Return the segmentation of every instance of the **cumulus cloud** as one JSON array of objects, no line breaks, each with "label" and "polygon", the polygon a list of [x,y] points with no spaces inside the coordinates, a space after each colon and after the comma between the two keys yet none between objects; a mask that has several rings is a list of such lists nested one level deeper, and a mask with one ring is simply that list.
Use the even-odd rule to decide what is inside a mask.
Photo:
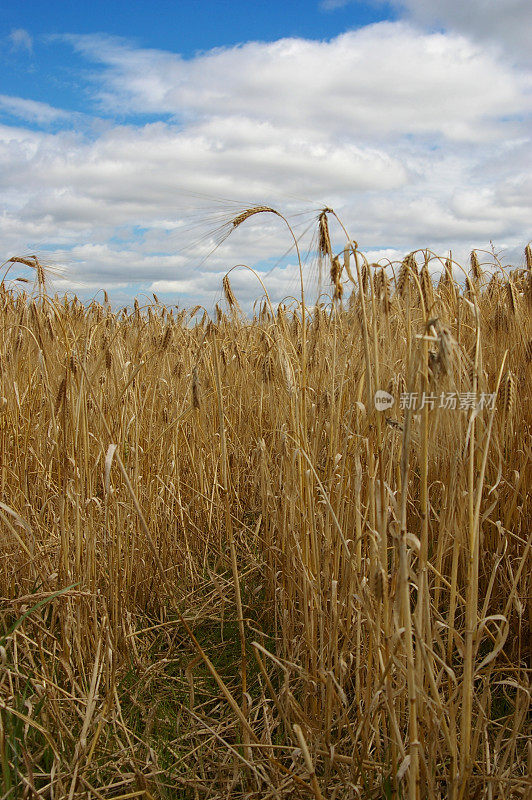
[{"label": "cumulus cloud", "polygon": [[[405,18],[423,27],[432,26],[439,26],[448,31],[460,32],[473,39],[500,45],[515,60],[531,63],[530,32],[532,25],[532,3],[528,0],[450,0],[383,0],[372,0],[377,5],[390,4],[398,9]],[[320,6],[325,10],[332,10],[358,4],[366,0],[322,0]]]},{"label": "cumulus cloud", "polygon": [[[226,239],[232,217],[247,205],[267,203],[286,211],[298,237],[311,226],[321,205],[334,205],[362,250],[400,254],[421,247],[464,253],[472,246],[483,247],[492,239],[514,256],[530,237],[532,169],[530,127],[532,75],[528,69],[458,33],[426,33],[404,22],[372,25],[325,42],[291,39],[214,50],[186,59],[174,53],[136,48],[127,42],[100,36],[67,36],[68,45],[97,67],[86,87],[94,113],[104,120],[93,128],[30,130],[22,120],[45,125],[63,118],[62,110],[20,98],[0,96],[0,107],[21,120],[20,125],[0,125],[0,188],[5,199],[0,232],[6,254],[38,251],[46,260],[68,268],[58,288],[70,285],[90,294],[100,285],[121,299],[142,289],[208,305],[220,298],[221,277],[234,263],[260,264],[275,300],[298,292],[298,272],[292,252],[284,258],[292,239],[280,220],[267,215],[253,217]],[[232,283],[247,304],[262,291],[250,271],[239,270]],[[302,253],[311,245],[312,227],[301,240]],[[332,229],[339,246],[343,245],[339,229]]]},{"label": "cumulus cloud", "polygon": [[76,50],[104,65],[103,83],[95,94],[102,110],[127,114],[146,113],[172,115],[181,122],[208,118],[238,116],[306,130],[315,136],[321,133],[349,139],[387,135],[437,134],[449,138],[477,140],[480,136],[497,135],[496,119],[531,109],[532,103],[523,97],[532,86],[530,76],[521,74],[460,35],[424,34],[403,23],[381,23],[343,34],[328,42],[286,39],[270,43],[251,42],[238,47],[217,49],[188,60],[167,52],[134,49],[119,40],[98,36],[67,37]]},{"label": "cumulus cloud", "polygon": [[33,40],[28,31],[22,28],[12,30],[9,36],[12,50],[19,50],[26,51],[28,54],[32,54],[33,50]]},{"label": "cumulus cloud", "polygon": [[446,0],[442,3],[438,0],[399,0],[399,4],[405,8],[413,18],[423,24],[437,24],[453,30],[460,31],[475,38],[501,43],[511,53],[530,61],[530,31],[532,27],[532,4],[527,0],[470,0],[466,3],[456,0]]}]

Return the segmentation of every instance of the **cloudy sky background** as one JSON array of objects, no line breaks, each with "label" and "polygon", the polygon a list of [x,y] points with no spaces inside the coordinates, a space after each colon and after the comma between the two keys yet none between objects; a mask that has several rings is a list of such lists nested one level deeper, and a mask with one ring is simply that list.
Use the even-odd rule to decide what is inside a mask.
[{"label": "cloudy sky background", "polygon": [[[212,305],[220,297],[221,277],[232,265],[244,263],[260,268],[274,300],[297,292],[297,273],[287,232],[275,218],[253,217],[217,248],[229,219],[248,205],[269,204],[286,213],[301,239],[304,253],[310,246],[319,207],[333,206],[358,244],[371,258],[398,257],[423,246],[464,259],[472,247],[497,250],[505,264],[522,264],[524,246],[532,236],[532,58],[528,38],[532,25],[532,3],[528,0],[405,0],[387,4],[337,0],[298,2],[283,15],[281,4],[200,2],[162,3],[165,13],[153,14],[146,2],[114,3],[112,13],[98,0],[87,10],[36,0],[25,10],[6,6],[2,28],[0,111],[1,259],[32,253],[64,270],[54,281],[57,291],[72,289],[87,300],[103,287],[117,304],[130,303],[134,295],[156,291],[168,303]],[[248,305],[261,289],[250,273],[240,269],[231,275],[241,301]],[[315,268],[308,264],[309,285],[315,280]]]}]

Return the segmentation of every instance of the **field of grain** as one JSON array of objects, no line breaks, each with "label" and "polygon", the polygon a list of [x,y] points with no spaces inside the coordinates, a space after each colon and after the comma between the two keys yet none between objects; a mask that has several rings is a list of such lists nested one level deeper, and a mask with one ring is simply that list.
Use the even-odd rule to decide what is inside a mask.
[{"label": "field of grain", "polygon": [[[242,312],[226,278],[224,305],[212,320],[201,309],[169,309],[158,301],[117,312],[109,304],[48,296],[45,273],[36,260],[37,288],[32,296],[5,280],[0,287],[0,799],[165,798],[354,800],[368,798],[531,798],[532,794],[532,496],[532,250],[527,247],[523,265],[503,269],[494,255],[474,252],[465,268],[422,250],[393,265],[369,265],[347,234],[344,252],[334,255],[328,226],[339,222],[329,209],[317,218],[319,256],[330,271],[329,301],[272,306],[266,294],[252,319]],[[234,217],[233,229],[270,210],[262,207]],[[380,411],[374,403],[378,389],[392,396]]]}]

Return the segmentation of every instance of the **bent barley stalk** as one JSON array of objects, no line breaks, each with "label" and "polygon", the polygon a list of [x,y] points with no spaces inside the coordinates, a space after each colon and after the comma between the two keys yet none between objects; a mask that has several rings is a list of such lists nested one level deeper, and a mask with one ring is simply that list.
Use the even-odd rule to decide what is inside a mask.
[{"label": "bent barley stalk", "polygon": [[[124,310],[47,295],[46,270],[32,257],[7,261],[0,285],[0,719],[0,797],[81,797],[343,798],[514,798],[531,796],[532,482],[531,246],[518,270],[505,270],[476,250],[464,268],[427,250],[409,254],[400,264],[369,264],[332,209],[322,208],[317,219],[318,253],[331,267],[330,303],[307,307],[299,243],[285,217],[269,206],[253,206],[230,219],[231,236],[252,217],[257,225],[267,213],[283,222],[299,261],[302,303],[274,308],[260,274],[253,272],[266,299],[247,317],[228,278],[222,281],[226,304],[213,319],[199,306],[190,311],[166,308],[158,299]],[[393,395],[388,409],[376,408],[375,391],[387,389]],[[35,287],[17,280],[17,268],[35,272]]]}]

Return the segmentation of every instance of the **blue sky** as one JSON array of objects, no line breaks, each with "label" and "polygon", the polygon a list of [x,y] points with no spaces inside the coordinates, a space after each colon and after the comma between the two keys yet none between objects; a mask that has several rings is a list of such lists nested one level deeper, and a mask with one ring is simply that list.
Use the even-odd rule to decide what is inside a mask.
[{"label": "blue sky", "polygon": [[51,34],[89,34],[98,32],[135,39],[139,46],[177,51],[188,57],[198,51],[254,40],[269,41],[285,37],[294,37],[320,39],[333,37],[349,29],[396,16],[396,11],[387,4],[365,3],[345,3],[329,9],[320,4],[301,0],[293,0],[289,3],[275,2],[243,2],[236,0],[193,0],[174,2],[160,0],[152,4],[138,0],[115,0],[111,2],[45,2],[41,0],[21,0],[17,3],[2,2],[1,32],[4,38],[14,29],[24,29],[31,32],[37,42]]},{"label": "blue sky", "polygon": [[[64,271],[56,281],[58,291],[72,289],[87,298],[102,286],[121,304],[140,292],[156,291],[170,302],[211,304],[219,297],[222,274],[239,261],[264,269],[275,300],[297,289],[297,270],[290,256],[283,258],[288,244],[285,232],[273,220],[255,219],[216,249],[231,216],[249,203],[270,203],[286,213],[301,234],[311,225],[321,204],[334,205],[361,246],[374,259],[400,256],[421,246],[466,257],[471,247],[489,248],[492,239],[507,262],[518,263],[530,235],[532,203],[532,65],[527,34],[532,24],[530,0],[472,0],[466,7],[457,0],[394,0],[388,3],[333,0],[289,3],[168,2],[8,3],[2,0],[0,23],[0,188],[5,199],[0,228],[5,256],[35,252]],[[259,291],[249,272],[232,273],[244,302],[250,303]]]},{"label": "blue sky", "polygon": [[[73,111],[85,111],[88,98],[84,79],[88,66],[61,37],[67,35],[89,35],[98,33],[127,39],[138,47],[176,52],[189,59],[199,51],[207,51],[213,48],[233,46],[250,41],[273,41],[287,37],[321,40],[331,38],[347,30],[395,17],[397,12],[387,4],[348,3],[329,9],[318,3],[295,0],[289,3],[273,2],[249,2],[190,0],[186,2],[161,1],[153,4],[138,0],[114,0],[110,2],[45,2],[37,0],[8,3],[3,0],[1,7],[0,38],[5,43],[0,52],[0,61],[3,67],[2,92],[12,95],[22,96]],[[17,32],[27,32],[31,38],[31,57],[28,58],[28,40],[12,35]]]}]

